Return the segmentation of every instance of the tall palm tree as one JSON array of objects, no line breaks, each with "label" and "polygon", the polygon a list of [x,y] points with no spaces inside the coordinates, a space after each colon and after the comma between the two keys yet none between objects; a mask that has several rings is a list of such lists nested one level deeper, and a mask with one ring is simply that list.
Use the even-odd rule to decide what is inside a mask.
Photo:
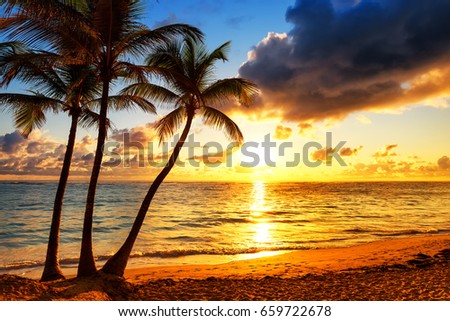
[{"label": "tall palm tree", "polygon": [[98,0],[92,7],[92,16],[93,28],[99,36],[100,51],[95,54],[95,64],[98,68],[100,79],[103,85],[100,112],[99,126],[96,149],[86,203],[80,258],[78,269],[78,276],[88,276],[94,274],[97,270],[93,253],[92,242],[92,234],[94,203],[97,184],[100,172],[103,154],[103,147],[106,136],[106,123],[108,107],[108,99],[111,83],[118,78],[138,80],[142,79],[144,73],[148,72],[147,68],[142,68],[125,60],[132,56],[139,58],[156,45],[168,41],[171,37],[181,35],[188,35],[196,39],[200,38],[202,34],[198,29],[182,24],[170,25],[151,30],[136,21],[144,14],[140,1],[118,0]]},{"label": "tall palm tree", "polygon": [[94,274],[97,270],[93,253],[92,234],[95,195],[103,157],[103,146],[105,142],[107,131],[107,121],[109,94],[111,85],[116,79],[141,80],[150,69],[144,67],[140,67],[130,61],[131,57],[138,58],[142,57],[158,44],[166,42],[175,36],[186,35],[199,40],[203,35],[198,29],[184,24],[177,24],[165,26],[151,30],[137,21],[143,14],[142,1],[116,0],[67,0],[49,1],[45,0],[27,1],[19,1],[9,0],[13,4],[20,3],[21,9],[19,14],[5,23],[0,23],[0,28],[10,27],[12,36],[20,37],[27,43],[33,43],[42,39],[46,40],[52,48],[56,48],[58,52],[64,53],[75,60],[83,60],[87,61],[96,68],[98,79],[102,83],[97,143],[88,190],[84,217],[78,276],[88,276]]},{"label": "tall palm tree", "polygon": [[[23,136],[27,137],[34,128],[39,128],[46,122],[45,112],[49,110],[56,112],[67,112],[71,119],[68,141],[55,197],[45,265],[41,281],[48,281],[64,278],[59,262],[60,227],[62,216],[62,206],[67,183],[75,144],[77,128],[79,124],[89,126],[97,123],[99,115],[91,110],[99,103],[100,88],[96,75],[92,66],[69,65],[56,68],[51,67],[55,60],[64,60],[64,58],[51,53],[40,51],[31,51],[19,43],[6,43],[0,45],[0,74],[2,78],[1,85],[8,85],[12,79],[17,79],[33,85],[43,93],[36,91],[26,94],[20,94],[12,93],[0,94],[0,101],[13,112],[16,126],[20,129]],[[148,112],[155,112],[154,106],[143,98],[131,95],[122,95],[118,97],[110,97],[110,101],[119,109],[126,108],[135,105]]]},{"label": "tall palm tree", "polygon": [[184,123],[184,129],[166,165],[152,183],[142,203],[131,230],[126,240],[116,254],[108,260],[102,269],[104,272],[123,276],[131,251],[140,231],[152,200],[160,185],[172,169],[190,130],[195,115],[201,115],[205,124],[225,131],[228,138],[242,144],[243,137],[239,127],[227,116],[214,107],[225,101],[236,98],[244,105],[249,105],[258,91],[256,85],[247,80],[239,78],[232,78],[213,81],[214,75],[214,65],[218,60],[226,61],[230,43],[226,43],[209,53],[203,43],[196,43],[190,39],[184,39],[184,41],[174,41],[158,46],[150,55],[147,60],[148,66],[160,73],[165,84],[159,85],[146,83],[131,85],[123,91],[142,95],[165,104],[172,103],[176,108],[156,124],[156,130],[161,140],[170,136]]}]

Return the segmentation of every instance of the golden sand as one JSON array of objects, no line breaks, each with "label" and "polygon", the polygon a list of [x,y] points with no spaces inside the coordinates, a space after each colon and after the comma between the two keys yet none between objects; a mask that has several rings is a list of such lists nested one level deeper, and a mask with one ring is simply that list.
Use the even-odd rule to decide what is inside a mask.
[{"label": "golden sand", "polygon": [[216,265],[196,265],[157,267],[128,270],[124,279],[100,274],[95,277],[84,279],[73,279],[45,283],[10,275],[2,275],[0,279],[1,291],[0,300],[450,300],[450,235],[415,237],[376,242],[345,248],[296,251],[280,255]]}]

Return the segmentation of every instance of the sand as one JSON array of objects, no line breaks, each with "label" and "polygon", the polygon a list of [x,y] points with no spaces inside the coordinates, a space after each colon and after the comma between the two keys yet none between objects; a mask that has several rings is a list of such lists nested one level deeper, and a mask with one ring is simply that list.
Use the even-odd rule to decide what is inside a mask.
[{"label": "sand", "polygon": [[296,251],[280,255],[216,265],[196,265],[157,267],[128,270],[124,279],[100,273],[94,277],[82,279],[72,279],[44,283],[11,275],[0,275],[0,300],[195,300],[390,300],[450,300],[450,235],[415,237],[376,242],[345,248]]}]

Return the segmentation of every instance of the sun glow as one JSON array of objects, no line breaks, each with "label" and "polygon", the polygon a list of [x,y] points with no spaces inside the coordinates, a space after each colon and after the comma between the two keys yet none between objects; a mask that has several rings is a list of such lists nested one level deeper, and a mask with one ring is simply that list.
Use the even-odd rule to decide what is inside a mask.
[{"label": "sun glow", "polygon": [[269,243],[272,239],[271,230],[273,227],[271,222],[266,218],[264,214],[271,209],[269,205],[267,207],[265,198],[266,196],[266,187],[264,181],[255,181],[253,185],[253,202],[250,207],[250,218],[254,223],[252,228],[253,236],[253,241],[256,243]]},{"label": "sun glow", "polygon": [[265,197],[265,182],[263,181],[255,181],[253,184],[253,190],[252,194],[253,198],[253,202],[250,207],[250,209],[252,217],[257,216],[259,216],[270,209],[270,207],[266,206]]}]

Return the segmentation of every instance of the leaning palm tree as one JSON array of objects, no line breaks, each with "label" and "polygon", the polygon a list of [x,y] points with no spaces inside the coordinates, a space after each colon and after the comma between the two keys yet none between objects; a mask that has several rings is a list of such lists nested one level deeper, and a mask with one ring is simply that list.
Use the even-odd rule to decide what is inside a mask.
[{"label": "leaning palm tree", "polygon": [[78,276],[88,276],[94,274],[97,270],[93,252],[92,235],[95,195],[100,173],[103,156],[103,148],[107,134],[107,119],[110,88],[114,81],[121,79],[134,81],[143,79],[149,69],[130,62],[131,57],[137,59],[142,57],[157,45],[168,41],[175,36],[183,36],[187,35],[195,39],[200,39],[203,35],[198,29],[184,24],[177,24],[165,26],[152,30],[138,22],[143,13],[142,1],[116,0],[67,0],[49,1],[45,0],[27,1],[17,1],[11,0],[7,3],[15,4],[19,3],[21,7],[20,14],[14,17],[5,23],[0,23],[0,28],[10,28],[11,35],[31,44],[42,39],[46,40],[52,48],[76,60],[84,60],[96,68],[98,79],[102,85],[97,141],[93,165],[89,184],[84,217]]},{"label": "leaning palm tree", "polygon": [[152,200],[160,185],[172,169],[177,159],[190,130],[195,115],[201,116],[205,124],[225,131],[228,138],[242,144],[243,138],[240,128],[229,118],[215,107],[222,102],[237,98],[243,105],[249,105],[258,92],[256,85],[247,80],[239,78],[232,78],[212,81],[214,74],[214,63],[220,60],[226,61],[230,43],[226,43],[209,53],[203,43],[196,43],[189,38],[182,41],[176,41],[158,46],[148,58],[147,65],[161,74],[166,86],[146,83],[131,85],[123,91],[125,92],[142,95],[165,104],[170,103],[174,105],[175,109],[156,123],[156,132],[162,140],[172,135],[184,123],[184,128],[178,141],[166,165],[152,183],[142,203],[131,230],[126,240],[116,254],[109,259],[102,269],[104,272],[123,276],[131,251],[140,231]]},{"label": "leaning palm tree", "polygon": [[[43,281],[55,280],[64,278],[59,262],[59,247],[63,200],[67,184],[76,138],[77,125],[90,126],[98,122],[98,114],[92,111],[99,103],[100,88],[93,66],[67,65],[61,65],[65,58],[48,52],[30,50],[19,43],[5,43],[0,45],[0,64],[1,86],[6,86],[14,79],[33,85],[42,92],[35,91],[28,94],[20,94],[12,93],[0,94],[0,103],[11,110],[14,115],[16,127],[20,129],[23,136],[27,137],[34,128],[40,128],[46,121],[45,111],[67,112],[71,119],[71,123],[68,141],[53,206],[53,212],[44,270],[41,279]],[[119,110],[136,106],[147,112],[155,112],[154,106],[146,100],[140,97],[131,95],[110,96],[110,104]],[[61,67],[55,68],[50,66],[55,65],[58,60]]]}]

